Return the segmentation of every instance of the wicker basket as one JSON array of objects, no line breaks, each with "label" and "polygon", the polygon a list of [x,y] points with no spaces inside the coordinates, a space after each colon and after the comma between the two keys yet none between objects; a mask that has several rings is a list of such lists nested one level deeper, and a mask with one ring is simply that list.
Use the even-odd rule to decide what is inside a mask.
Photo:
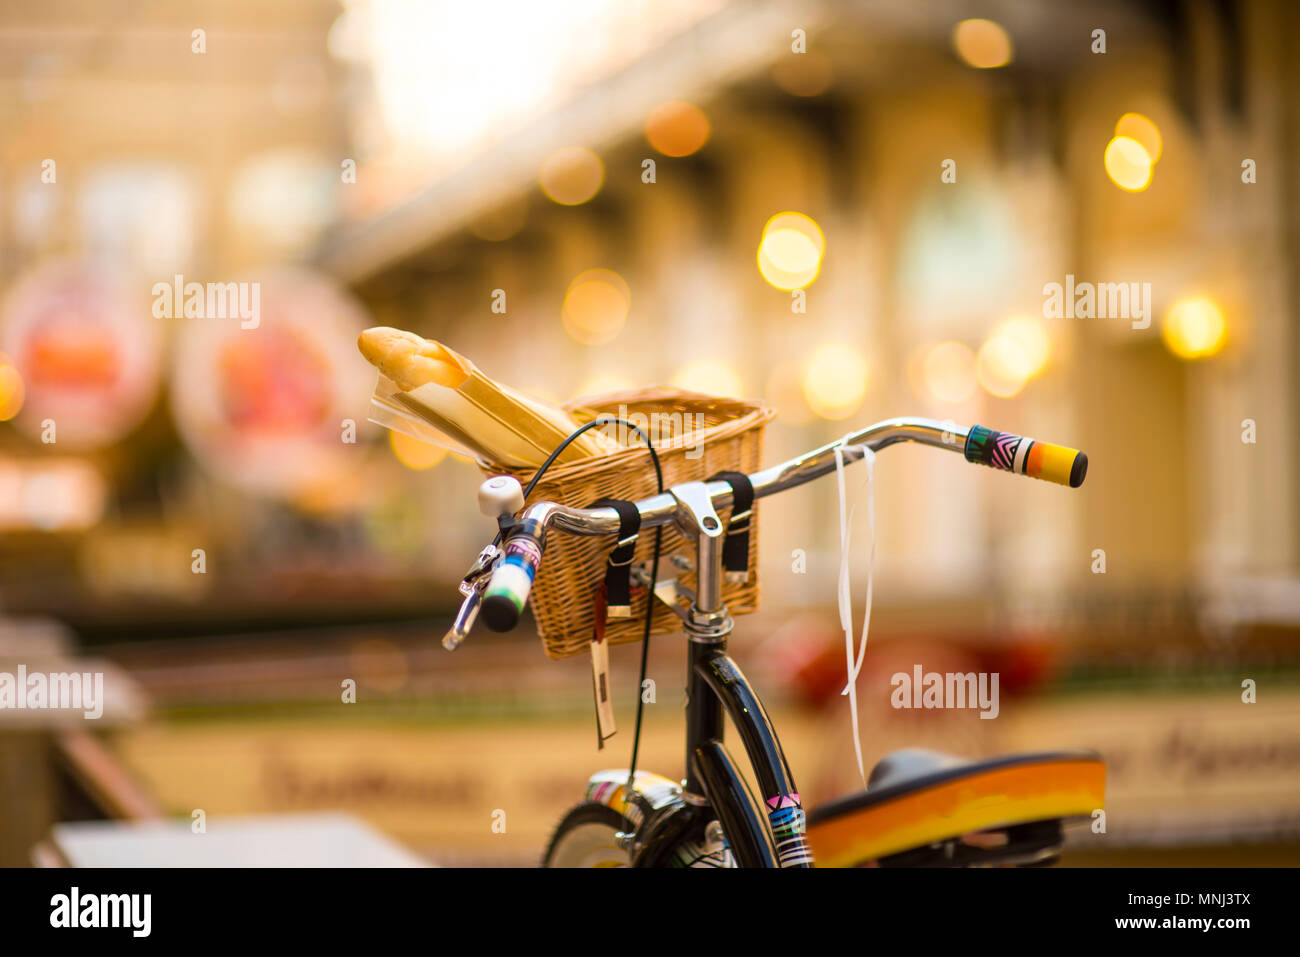
[{"label": "wicker basket", "polygon": [[[759,468],[764,427],[775,413],[759,403],[707,396],[664,386],[579,399],[565,407],[582,422],[603,414],[628,418],[636,413],[659,413],[653,437],[662,468],[665,488],[677,483],[704,479],[722,470],[753,472]],[[606,560],[615,543],[612,536],[588,537],[558,533],[548,536],[545,556],[532,592],[531,603],[547,656],[557,659],[587,653],[593,633],[595,591],[604,578]],[[657,493],[655,470],[644,444],[630,445],[625,451],[564,465],[552,465],[527,502],[547,500],[574,507],[586,507],[599,498],[641,499]],[[759,595],[757,576],[758,515],[757,504],[751,521],[749,581],[723,584],[723,596],[732,615],[757,610]],[[611,643],[637,642],[643,634],[648,591],[636,587],[632,596],[632,617],[607,621],[606,636]],[[669,557],[678,554],[694,558],[693,549],[671,525],[664,528],[660,578],[674,573]],[[680,629],[680,619],[662,603],[656,603],[652,631],[653,635]],[[638,538],[634,562],[649,561],[653,558],[654,531],[646,528]],[[487,475],[512,474],[526,485],[532,473],[479,463]],[[679,572],[684,583],[694,589],[694,573]],[[730,507],[719,514],[726,523]]]}]

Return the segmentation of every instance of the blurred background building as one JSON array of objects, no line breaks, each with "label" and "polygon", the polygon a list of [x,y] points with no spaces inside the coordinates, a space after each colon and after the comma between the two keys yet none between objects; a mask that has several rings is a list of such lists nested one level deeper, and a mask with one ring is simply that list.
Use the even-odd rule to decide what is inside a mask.
[{"label": "blurred background building", "polygon": [[[480,476],[473,463],[366,422],[373,374],[353,345],[365,325],[395,325],[445,342],[503,382],[552,402],[660,382],[771,403],[766,460],[773,463],[875,420],[909,413],[984,424],[1086,449],[1091,471],[1080,492],[1014,480],[912,447],[889,449],[876,470],[876,604],[864,691],[868,756],[913,743],[970,754],[1063,746],[1099,747],[1111,765],[1108,831],[1076,838],[1076,863],[1294,862],[1300,834],[1300,387],[1300,185],[1300,66],[1291,54],[1300,11],[1282,0],[1107,3],[668,0],[438,3],[403,0],[53,3],[0,3],[0,630],[0,661],[91,656],[119,668],[133,703],[89,745],[60,728],[0,728],[5,863],[23,862],[56,820],[348,809],[435,861],[530,862],[591,769],[625,761],[626,734],[593,751],[587,663],[544,661],[534,635],[477,635],[454,657],[439,649],[459,578],[492,530],[470,505]],[[738,622],[735,653],[769,699],[810,804],[858,787],[842,698],[843,638],[837,631],[838,507],[829,483],[762,504],[764,610]],[[999,671],[1005,698],[998,721],[889,709],[889,675],[912,668]],[[680,648],[660,638],[651,653],[662,708],[650,710],[647,755],[667,775],[680,773]],[[159,290],[192,283],[259,284],[258,321],[186,313]],[[1050,309],[1050,284],[1103,289],[1093,311]],[[614,676],[630,718],[636,655],[622,648]],[[866,549],[855,550],[855,582],[864,589]],[[344,680],[357,681],[357,704],[339,703]]]}]

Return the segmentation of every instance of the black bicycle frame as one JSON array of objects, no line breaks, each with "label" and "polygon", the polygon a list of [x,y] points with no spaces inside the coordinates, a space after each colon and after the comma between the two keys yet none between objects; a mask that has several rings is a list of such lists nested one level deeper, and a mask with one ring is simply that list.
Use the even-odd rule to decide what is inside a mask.
[{"label": "black bicycle frame", "polygon": [[[804,814],[790,768],[770,720],[759,699],[737,665],[725,653],[725,642],[690,641],[686,718],[687,729],[686,794],[703,796],[716,814],[738,863],[743,867],[812,867],[812,856],[805,839]],[[737,729],[745,747],[761,793],[766,820],[757,813],[748,788],[723,744],[725,712]]]}]

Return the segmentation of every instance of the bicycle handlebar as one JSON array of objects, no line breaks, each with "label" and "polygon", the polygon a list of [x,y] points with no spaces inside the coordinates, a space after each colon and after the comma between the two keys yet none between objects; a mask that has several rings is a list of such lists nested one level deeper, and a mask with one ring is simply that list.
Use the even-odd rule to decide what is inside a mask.
[{"label": "bicycle handlebar", "polygon": [[[922,418],[900,418],[883,421],[784,463],[750,475],[756,499],[797,487],[836,469],[836,449],[846,464],[862,459],[864,446],[875,451],[900,442],[915,442],[963,454],[968,461],[1072,487],[1080,487],[1087,473],[1087,456],[1080,451],[974,425],[968,430],[952,424]],[[539,502],[525,508],[522,517],[510,530],[503,555],[484,593],[482,615],[489,628],[499,632],[513,629],[528,599],[542,557],[546,533],[553,527],[571,534],[596,535],[616,534],[620,527],[620,517],[613,508],[578,509],[552,502]],[[667,492],[637,502],[642,530],[671,523],[678,513],[678,500]],[[731,504],[732,486],[723,480],[705,486],[716,510]]]}]

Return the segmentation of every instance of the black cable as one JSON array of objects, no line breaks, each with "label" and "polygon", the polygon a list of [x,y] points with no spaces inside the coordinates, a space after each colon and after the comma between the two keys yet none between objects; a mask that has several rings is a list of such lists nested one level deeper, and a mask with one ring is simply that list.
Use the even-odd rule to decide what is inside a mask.
[{"label": "black cable", "polygon": [[[654,586],[657,581],[661,550],[663,525],[656,527],[650,582],[647,597],[647,607],[643,637],[639,679],[637,685],[637,704],[633,748],[631,757],[628,784],[626,791],[629,796],[634,793],[634,782],[643,718],[644,696],[643,692],[648,666],[648,647],[652,626],[654,607]],[[552,451],[530,480],[522,493],[526,499],[548,468],[575,439],[587,431],[600,425],[618,423],[625,426],[645,441],[656,473],[658,494],[664,492],[663,474],[658,455],[647,434],[637,426],[623,419],[615,417],[601,417],[585,424],[572,433]],[[492,544],[499,544],[506,529],[504,526],[498,533]]]},{"label": "black cable", "polygon": [[[601,424],[623,423],[645,439],[653,457],[659,478],[660,492],[662,492],[662,475],[659,469],[657,456],[647,437],[635,426],[625,420],[614,417],[608,417],[597,419],[583,425],[569,435],[552,451],[534,474],[522,492],[525,499],[531,493],[546,471],[572,442],[587,431]],[[500,527],[493,544],[498,546],[504,533],[510,526],[510,519],[504,516],[499,522]]]},{"label": "black cable", "polygon": [[[651,630],[655,599],[654,588],[657,578],[660,557],[663,526],[656,526],[655,539],[650,583],[647,598],[647,608],[641,655],[639,677],[637,685],[637,706],[633,747],[630,765],[627,793],[632,795],[639,749],[642,724],[644,700],[644,689],[648,664],[648,648]],[[663,493],[662,476],[659,472],[659,492]],[[659,471],[657,457],[655,461],[657,473]]]}]

